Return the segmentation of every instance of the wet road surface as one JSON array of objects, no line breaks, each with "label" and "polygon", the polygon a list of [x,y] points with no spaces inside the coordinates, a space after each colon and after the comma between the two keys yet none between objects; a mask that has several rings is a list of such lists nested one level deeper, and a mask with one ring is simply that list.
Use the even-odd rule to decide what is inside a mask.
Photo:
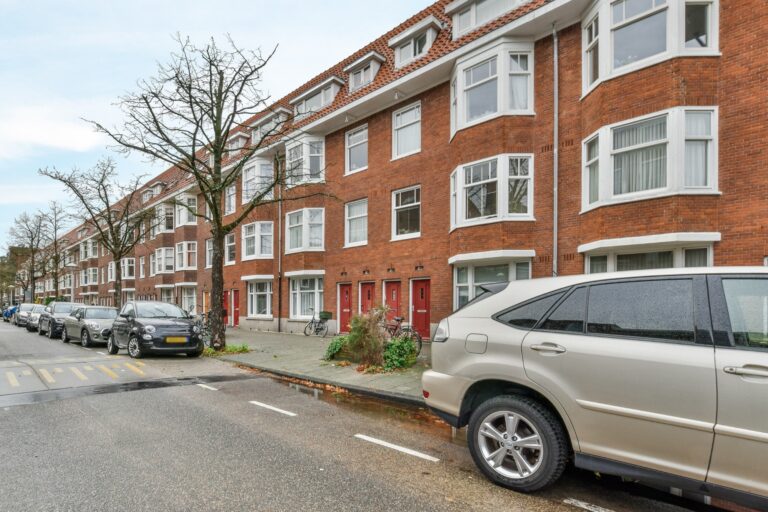
[{"label": "wet road surface", "polygon": [[[511,492],[488,483],[473,465],[460,431],[456,432],[424,410],[281,382],[210,359],[148,358],[139,365],[125,356],[101,356],[99,347],[89,352],[0,324],[0,379],[5,380],[0,396],[0,510],[470,510],[571,511],[577,510],[650,511],[715,510],[613,479],[571,469],[551,490],[531,496]],[[12,372],[20,385],[13,386],[7,372]],[[99,365],[113,371],[117,377],[101,370]],[[49,383],[42,370],[55,380]]]}]

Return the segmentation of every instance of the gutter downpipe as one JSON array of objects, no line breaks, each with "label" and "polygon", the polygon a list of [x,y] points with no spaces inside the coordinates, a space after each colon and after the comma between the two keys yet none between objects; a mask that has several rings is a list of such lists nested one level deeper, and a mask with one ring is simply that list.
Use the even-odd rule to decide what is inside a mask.
[{"label": "gutter downpipe", "polygon": [[[277,200],[278,212],[277,248],[278,258],[277,278],[278,286],[278,313],[277,318],[278,322],[277,329],[278,334],[282,332],[282,290],[283,286],[282,279],[282,196],[283,191],[282,180],[278,180],[278,202]],[[275,173],[281,173],[279,153],[275,157]]]},{"label": "gutter downpipe", "polygon": [[559,76],[558,34],[554,22],[552,28],[553,40],[553,148],[553,238],[552,261],[552,275],[556,277],[558,274],[558,192],[559,170]]}]

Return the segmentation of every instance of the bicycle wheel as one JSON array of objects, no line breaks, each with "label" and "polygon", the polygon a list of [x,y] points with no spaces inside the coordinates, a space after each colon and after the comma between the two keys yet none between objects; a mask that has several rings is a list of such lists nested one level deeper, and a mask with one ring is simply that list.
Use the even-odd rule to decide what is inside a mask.
[{"label": "bicycle wheel", "polygon": [[313,333],[314,329],[314,323],[315,322],[311,321],[305,326],[304,330],[304,334],[305,336],[309,336]]},{"label": "bicycle wheel", "polygon": [[325,338],[328,332],[328,324],[325,322],[323,322],[317,326],[317,334],[321,337]]}]

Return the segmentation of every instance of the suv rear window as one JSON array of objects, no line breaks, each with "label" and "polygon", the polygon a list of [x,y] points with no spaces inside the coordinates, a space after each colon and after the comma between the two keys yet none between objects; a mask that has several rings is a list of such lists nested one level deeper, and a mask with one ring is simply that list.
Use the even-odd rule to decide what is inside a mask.
[{"label": "suv rear window", "polygon": [[591,333],[615,336],[652,338],[679,341],[694,342],[693,297],[693,284],[691,279],[666,279],[664,280],[634,281],[596,285],[590,286],[587,331]]},{"label": "suv rear window", "polygon": [[557,307],[539,327],[543,330],[582,333],[583,331],[586,308],[587,291],[586,287],[582,287],[575,290],[562,302]]},{"label": "suv rear window", "polygon": [[539,320],[562,296],[565,292],[559,292],[539,298],[538,298],[498,314],[495,318],[499,321],[518,328],[527,329],[533,328]]}]

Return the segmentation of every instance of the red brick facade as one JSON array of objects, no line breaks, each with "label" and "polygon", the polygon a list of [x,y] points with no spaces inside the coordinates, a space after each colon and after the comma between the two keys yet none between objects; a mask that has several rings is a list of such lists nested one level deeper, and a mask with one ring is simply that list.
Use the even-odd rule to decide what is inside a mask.
[{"label": "red brick facade", "polygon": [[[273,221],[273,258],[242,261],[242,230],[236,230],[236,264],[224,267],[225,288],[230,291],[228,310],[239,309],[239,325],[256,329],[279,329],[301,331],[306,320],[291,319],[291,277],[298,272],[314,270],[324,279],[322,308],[339,318],[339,285],[350,284],[352,312],[358,311],[360,283],[374,282],[375,303],[382,301],[385,282],[401,282],[400,314],[411,320],[411,280],[430,279],[428,323],[434,324],[456,306],[454,266],[449,257],[471,262],[475,252],[478,264],[505,262],[511,258],[529,261],[532,278],[553,274],[554,104],[554,38],[546,29],[533,38],[533,114],[502,115],[451,133],[451,84],[454,64],[468,51],[482,51],[503,35],[519,38],[527,26],[538,22],[531,12],[550,17],[558,28],[558,194],[557,271],[561,274],[584,273],[590,251],[639,252],[705,245],[715,265],[761,265],[768,252],[765,233],[768,216],[768,181],[764,169],[768,161],[768,105],[765,100],[768,69],[763,30],[768,24],[768,10],[762,0],[719,0],[710,5],[719,11],[718,48],[706,55],[674,54],[631,72],[606,79],[585,93],[583,86],[582,21],[562,19],[577,2],[534,1],[459,38],[452,38],[452,16],[444,12],[449,2],[441,0],[292,93],[277,104],[290,107],[290,100],[333,75],[347,79],[341,69],[373,49],[387,58],[372,84],[350,95],[344,85],[329,107],[294,124],[325,140],[325,182],[284,191],[284,204],[258,207],[244,224],[256,221]],[[584,140],[602,127],[670,109],[699,106],[716,108],[717,187],[708,193],[692,194],[673,192],[649,198],[583,209]],[[464,164],[507,153],[533,155],[533,218],[451,228],[451,174]],[[149,240],[136,250],[136,279],[123,284],[139,297],[160,298],[159,286],[185,283],[194,287],[198,313],[210,305],[210,270],[205,270],[207,227],[201,222]],[[286,212],[307,208],[324,208],[324,251],[286,253]],[[396,70],[393,53],[386,41],[431,15],[443,24],[425,58]],[[150,253],[159,247],[173,247],[181,240],[197,241],[197,270],[152,277],[139,278],[139,257],[149,266]],[[416,238],[392,241],[392,191],[416,185],[421,187],[421,234]],[[393,112],[416,101],[421,105],[421,151],[403,158],[393,159]],[[345,248],[345,203],[368,198],[367,245]],[[368,127],[368,169],[345,176],[345,134],[363,123]],[[271,277],[271,320],[248,318],[248,286],[243,276]],[[109,283],[75,289],[74,300],[108,300]],[[168,197],[185,186],[185,181],[173,181],[162,197]],[[297,200],[290,198],[315,190],[326,195]],[[610,38],[608,19],[601,21],[602,38]],[[181,303],[180,286],[174,286],[174,300]],[[98,268],[108,265],[108,257],[98,258]],[[237,188],[237,205],[241,204],[241,181]],[[518,251],[517,256],[498,256],[505,251]],[[614,241],[638,236],[634,243]],[[92,259],[76,268],[93,266]],[[670,167],[670,176],[683,172]],[[83,290],[98,293],[83,297]]]}]

